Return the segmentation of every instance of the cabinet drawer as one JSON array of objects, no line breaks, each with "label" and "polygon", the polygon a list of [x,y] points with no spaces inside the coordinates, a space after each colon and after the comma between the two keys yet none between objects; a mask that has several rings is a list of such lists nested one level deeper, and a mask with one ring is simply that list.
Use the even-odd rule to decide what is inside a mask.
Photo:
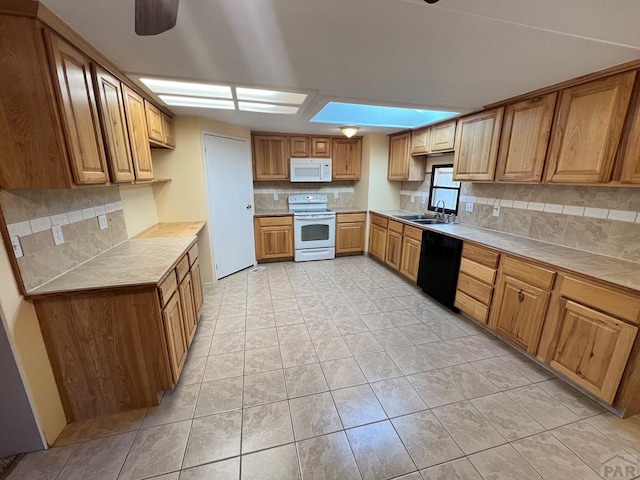
[{"label": "cabinet drawer", "polygon": [[455,301],[454,305],[463,312],[475,319],[485,324],[486,324],[489,316],[489,307],[462,292],[459,289],[456,293]]},{"label": "cabinet drawer", "polygon": [[473,244],[464,241],[463,248],[463,257],[472,260],[477,263],[484,265],[491,268],[497,268],[498,266],[500,254],[498,252]]},{"label": "cabinet drawer", "polygon": [[552,289],[556,275],[556,272],[528,263],[509,257],[503,258],[503,274],[519,279],[537,287],[549,290]]},{"label": "cabinet drawer", "polygon": [[462,273],[464,273],[481,281],[490,285],[494,285],[496,276],[496,270],[477,263],[470,260],[466,258],[462,258],[461,262],[460,271]]},{"label": "cabinet drawer", "polygon": [[198,250],[198,246],[196,242],[188,251],[189,265],[193,265],[194,263],[197,259],[199,254]]},{"label": "cabinet drawer", "polygon": [[386,218],[373,214],[371,214],[371,223],[382,227],[386,229],[388,225],[388,221]]},{"label": "cabinet drawer", "polygon": [[404,227],[404,236],[416,240],[421,241],[422,239],[422,235],[423,231],[421,229],[414,227],[406,225]]},{"label": "cabinet drawer", "polygon": [[176,267],[176,271],[178,280],[178,283],[182,282],[182,281],[185,277],[189,271],[189,260],[188,255],[184,255],[178,263]]},{"label": "cabinet drawer", "polygon": [[338,223],[351,223],[364,222],[366,219],[366,213],[356,213],[354,214],[337,214],[336,221]]},{"label": "cabinet drawer", "polygon": [[625,320],[638,324],[640,324],[640,299],[580,280],[568,276],[563,278],[561,289],[562,296]]},{"label": "cabinet drawer", "polygon": [[402,223],[391,220],[389,220],[388,223],[388,230],[396,232],[402,234],[404,229],[404,224]]},{"label": "cabinet drawer", "polygon": [[493,294],[493,287],[477,280],[461,272],[458,279],[457,289],[462,292],[470,296],[486,305],[490,305]]},{"label": "cabinet drawer", "polygon": [[161,282],[159,286],[160,298],[162,306],[165,306],[171,298],[173,294],[177,291],[178,284],[175,270],[171,270],[168,276]]},{"label": "cabinet drawer", "polygon": [[263,227],[268,226],[282,226],[293,225],[293,216],[282,216],[280,217],[263,217],[259,218],[259,226]]}]

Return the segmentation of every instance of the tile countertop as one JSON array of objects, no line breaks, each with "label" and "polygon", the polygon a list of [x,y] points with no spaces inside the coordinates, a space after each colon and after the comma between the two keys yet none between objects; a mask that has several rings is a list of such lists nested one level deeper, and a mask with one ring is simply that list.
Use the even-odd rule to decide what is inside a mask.
[{"label": "tile countertop", "polygon": [[559,268],[588,276],[640,292],[640,263],[628,261],[527,238],[474,226],[459,224],[421,225],[395,218],[394,215],[415,214],[414,212],[396,210],[386,211],[374,211],[373,212],[413,226],[438,232],[464,240],[468,240],[516,255],[548,264]]},{"label": "tile countertop", "polygon": [[90,290],[149,285],[157,285],[166,274],[177,262],[180,257],[198,240],[196,236],[188,237],[131,239],[111,249],[72,269],[60,276],[28,292],[26,298]]},{"label": "tile countertop", "polygon": [[159,223],[134,236],[134,239],[167,237],[189,237],[198,235],[205,225],[205,221],[199,221],[195,222],[183,222]]}]

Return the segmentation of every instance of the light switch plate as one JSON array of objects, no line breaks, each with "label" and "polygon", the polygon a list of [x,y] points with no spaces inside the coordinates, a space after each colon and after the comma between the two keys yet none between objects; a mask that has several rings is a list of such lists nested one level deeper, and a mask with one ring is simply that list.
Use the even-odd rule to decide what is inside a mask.
[{"label": "light switch plate", "polygon": [[465,211],[468,212],[473,212],[474,210],[474,203],[468,202],[467,202],[465,206]]},{"label": "light switch plate", "polygon": [[499,217],[500,213],[500,207],[499,205],[495,205],[493,208],[493,216],[495,217]]},{"label": "light switch plate", "polygon": [[108,228],[108,223],[106,215],[101,215],[97,217],[98,219],[100,229],[103,230]]},{"label": "light switch plate", "polygon": [[54,243],[57,247],[59,245],[64,244],[64,237],[62,231],[62,225],[53,225],[51,229]]},{"label": "light switch plate", "polygon": [[16,258],[20,258],[24,256],[24,254],[21,246],[20,241],[18,236],[12,236],[11,239],[11,243],[13,248],[14,254]]}]

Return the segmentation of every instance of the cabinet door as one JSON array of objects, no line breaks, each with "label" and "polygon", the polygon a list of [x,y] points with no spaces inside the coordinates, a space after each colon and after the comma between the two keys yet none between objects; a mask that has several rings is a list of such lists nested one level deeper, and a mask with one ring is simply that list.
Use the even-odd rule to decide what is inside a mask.
[{"label": "cabinet door", "polygon": [[197,259],[191,267],[191,273],[193,292],[194,305],[196,316],[196,322],[198,322],[200,318],[202,311],[204,300],[203,287],[201,278],[201,274],[198,260]]},{"label": "cabinet door", "polygon": [[290,156],[293,157],[302,158],[309,157],[309,137],[303,136],[289,136],[290,144]]},{"label": "cabinet door", "polygon": [[289,258],[294,256],[293,233],[293,226],[262,226],[260,229],[260,241],[261,253],[260,258],[264,259]]},{"label": "cabinet door", "polygon": [[498,284],[496,303],[492,317],[491,326],[494,330],[512,341],[522,348],[533,354],[536,352],[547,309],[550,294],[546,291],[505,275],[501,275]]},{"label": "cabinet door", "polygon": [[418,271],[420,259],[421,247],[421,241],[411,238],[405,236],[403,239],[400,272],[415,282],[417,281]]},{"label": "cabinet door", "polygon": [[545,182],[570,183],[607,183],[610,179],[614,160],[621,135],[636,75],[633,71],[561,90],[545,176]]},{"label": "cabinet door", "polygon": [[410,132],[402,134],[390,136],[388,173],[388,180],[407,180],[409,172],[410,142]]},{"label": "cabinet door", "polygon": [[560,316],[561,324],[558,344],[551,360],[551,367],[569,378],[587,390],[609,403],[613,402],[637,334],[638,328],[612,317],[571,301],[563,300]]},{"label": "cabinet door", "polygon": [[356,180],[360,179],[361,163],[361,139],[348,139],[333,139],[331,148],[333,153],[332,162],[332,178],[338,180]]},{"label": "cabinet door", "polygon": [[451,121],[431,126],[430,146],[429,150],[431,153],[449,151],[453,150],[455,146],[456,128],[456,120]]},{"label": "cabinet door", "polygon": [[56,88],[71,167],[76,184],[103,184],[108,182],[108,173],[97,106],[90,71],[90,60],[79,51],[65,41],[53,34],[47,33],[49,50],[56,79],[54,83]]},{"label": "cabinet door", "polygon": [[496,166],[504,107],[493,110],[482,112],[459,119],[457,125],[454,161],[454,180],[480,181],[493,180]]},{"label": "cabinet door", "polygon": [[145,100],[144,101],[145,112],[147,121],[148,135],[149,140],[159,143],[165,143],[165,137],[163,129],[163,125],[162,112],[156,107]]},{"label": "cabinet door", "polygon": [[556,101],[557,92],[552,93],[506,106],[500,146],[496,175],[496,181],[530,183],[539,183],[542,178],[542,174],[547,152]]},{"label": "cabinet door", "polygon": [[429,127],[418,130],[412,131],[411,134],[411,155],[424,154],[429,153],[430,141],[430,127]]},{"label": "cabinet door", "polygon": [[324,158],[332,158],[331,142],[332,144],[330,137],[311,137],[311,157]]},{"label": "cabinet door", "polygon": [[174,383],[177,383],[184,365],[187,354],[187,346],[181,302],[179,294],[174,294],[167,304],[163,311],[163,321],[169,357]]},{"label": "cabinet door", "polygon": [[175,135],[174,120],[166,114],[162,113],[163,128],[164,140],[164,144],[170,148],[174,148],[176,144],[175,139]]},{"label": "cabinet door", "polygon": [[116,183],[121,182],[132,182],[135,178],[129,135],[127,129],[121,82],[101,67],[94,64],[94,77],[102,128],[104,135],[104,144],[112,181]]},{"label": "cabinet door", "polygon": [[388,229],[387,234],[387,245],[386,252],[385,263],[398,271],[400,269],[402,250],[403,237],[402,234]]},{"label": "cabinet door", "polygon": [[187,274],[179,286],[179,293],[183,319],[187,349],[191,344],[196,330],[197,320],[195,306],[191,273],[187,273]]},{"label": "cabinet door", "polygon": [[375,224],[371,224],[370,228],[369,249],[369,254],[377,258],[382,261],[385,261],[386,251],[387,233],[387,229]]},{"label": "cabinet door", "polygon": [[288,137],[282,136],[271,136],[255,135],[253,138],[253,154],[254,176],[254,180],[289,180]]},{"label": "cabinet door", "polygon": [[351,223],[337,223],[336,228],[336,254],[347,253],[361,253],[364,249],[364,244],[365,224],[362,222],[355,222]]},{"label": "cabinet door", "polygon": [[143,98],[127,86],[123,85],[127,125],[132,151],[133,163],[137,180],[149,180],[153,179],[153,169],[148,137],[146,117]]}]

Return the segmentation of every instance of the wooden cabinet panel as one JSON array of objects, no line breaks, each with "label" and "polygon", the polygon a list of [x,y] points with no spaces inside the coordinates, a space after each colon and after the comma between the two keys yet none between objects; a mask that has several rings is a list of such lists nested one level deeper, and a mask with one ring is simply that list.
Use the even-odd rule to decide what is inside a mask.
[{"label": "wooden cabinet panel", "polygon": [[456,119],[451,121],[431,126],[430,144],[429,151],[432,153],[450,151],[455,148],[456,125],[457,123]]},{"label": "wooden cabinet panel", "polygon": [[614,160],[621,135],[635,79],[636,73],[632,71],[568,88],[561,91],[559,100],[545,175],[545,181],[555,183],[607,183],[610,179]]},{"label": "wooden cabinet panel", "polygon": [[498,282],[497,292],[491,320],[491,328],[512,341],[522,348],[533,354],[536,352],[546,313],[550,295],[548,292],[506,275],[501,275]]},{"label": "wooden cabinet panel", "polygon": [[178,381],[186,359],[187,353],[187,343],[184,328],[184,322],[181,303],[179,294],[175,294],[169,301],[163,312],[163,320],[169,355],[170,365],[173,377],[174,385]]},{"label": "wooden cabinet panel", "polygon": [[127,126],[131,145],[133,162],[137,180],[153,180],[153,169],[147,129],[147,124],[144,101],[142,97],[126,85],[123,85],[124,99],[127,122]]},{"label": "wooden cabinet panel", "polygon": [[463,257],[490,268],[494,269],[498,267],[500,257],[500,253],[491,249],[465,241],[463,245],[463,250],[462,255]]},{"label": "wooden cabinet panel", "polygon": [[334,138],[332,141],[332,178],[338,180],[356,180],[360,179],[361,169],[361,149],[362,141],[360,138],[350,139]]},{"label": "wooden cabinet panel", "polygon": [[100,114],[102,130],[104,138],[104,144],[112,182],[131,182],[135,180],[135,176],[128,131],[127,130],[125,108],[121,82],[101,67],[94,64],[93,69],[95,85],[97,92],[96,97]]},{"label": "wooden cabinet panel", "polygon": [[557,91],[546,95],[508,105],[505,110],[496,174],[496,181],[530,183],[539,183],[541,180],[549,142],[556,101]]},{"label": "wooden cabinet panel", "polygon": [[411,132],[404,133],[390,136],[388,171],[388,180],[393,181],[424,181],[426,170],[426,162],[424,157],[413,157],[410,155],[411,141]]},{"label": "wooden cabinet panel", "polygon": [[289,174],[288,137],[279,136],[253,135],[253,154],[254,180],[289,180]]},{"label": "wooden cabinet panel", "polygon": [[490,307],[466,294],[460,290],[457,290],[455,299],[454,306],[458,308],[463,312],[472,318],[484,324],[486,324],[489,318]]},{"label": "wooden cabinet panel", "polygon": [[415,130],[411,132],[411,155],[417,155],[429,153],[430,143],[430,133],[431,131],[430,126],[419,130]]},{"label": "wooden cabinet panel", "polygon": [[162,115],[161,111],[156,107],[145,100],[144,105],[147,123],[148,135],[149,140],[163,144],[165,140]]},{"label": "wooden cabinet panel", "polygon": [[564,300],[562,308],[561,317],[562,324],[557,346],[551,360],[551,367],[558,371],[584,388],[609,403],[613,402],[637,334],[638,328],[614,318],[573,302]]},{"label": "wooden cabinet panel", "polygon": [[193,284],[191,275],[189,272],[179,286],[179,294],[183,320],[186,344],[187,348],[191,345],[196,330],[197,322],[193,290]]},{"label": "wooden cabinet panel", "polygon": [[290,258],[294,256],[294,242],[293,223],[291,215],[286,217],[262,217],[254,219],[254,228],[257,260],[268,260]]},{"label": "wooden cabinet panel", "polygon": [[162,114],[163,129],[164,139],[164,144],[168,147],[173,149],[176,145],[175,136],[174,119],[163,113]]},{"label": "wooden cabinet panel", "polygon": [[175,269],[172,269],[165,279],[159,284],[159,288],[160,300],[162,306],[166,305],[169,300],[177,290],[178,286],[178,283],[176,274]]},{"label": "wooden cabinet panel", "polygon": [[466,181],[489,181],[494,179],[504,107],[482,112],[462,118],[457,121],[456,139],[454,161],[454,179]]},{"label": "wooden cabinet panel", "polygon": [[196,322],[198,322],[203,309],[204,299],[203,288],[200,270],[199,262],[200,261],[196,260],[191,267],[191,273],[193,292],[193,297],[194,305],[196,316]]},{"label": "wooden cabinet panel", "polygon": [[322,158],[332,158],[332,143],[330,137],[311,137],[311,157]]},{"label": "wooden cabinet panel", "polygon": [[556,276],[556,272],[552,270],[520,260],[505,255],[502,266],[502,273],[524,281],[539,288],[548,289],[552,289]]},{"label": "wooden cabinet panel", "polygon": [[460,272],[464,273],[481,281],[488,284],[493,285],[495,282],[496,274],[496,270],[492,268],[482,265],[463,257],[461,261]]},{"label": "wooden cabinet panel", "polygon": [[493,287],[477,280],[463,273],[460,273],[458,278],[457,289],[469,296],[470,296],[488,306],[491,304],[493,293]]},{"label": "wooden cabinet panel", "polygon": [[310,150],[309,143],[309,137],[303,136],[289,136],[290,146],[290,157],[299,157],[303,158],[305,157],[309,157]]},{"label": "wooden cabinet panel", "polygon": [[377,258],[382,261],[384,261],[386,256],[387,229],[378,225],[373,223],[373,215],[372,217],[372,222],[370,227],[369,248],[368,247],[369,254]]},{"label": "wooden cabinet panel", "polygon": [[97,106],[90,71],[90,60],[78,50],[54,34],[48,31],[46,36],[56,81],[54,83],[59,102],[71,168],[76,184],[103,184],[108,182],[108,174]]},{"label": "wooden cabinet panel", "polygon": [[401,263],[402,257],[402,248],[403,238],[402,234],[392,230],[387,230],[386,250],[385,263],[390,266],[396,270],[400,270]]},{"label": "wooden cabinet panel", "polygon": [[387,228],[392,231],[399,233],[401,236],[404,232],[404,227],[405,227],[404,223],[399,222],[394,220],[388,220]]},{"label": "wooden cabinet panel", "polygon": [[421,245],[421,240],[417,240],[406,235],[403,236],[400,272],[414,282],[417,282],[418,270],[420,261]]},{"label": "wooden cabinet panel", "polygon": [[388,225],[388,218],[384,217],[371,213],[370,215],[370,219],[371,223],[379,226],[385,229],[385,231]]},{"label": "wooden cabinet panel", "polygon": [[361,253],[364,249],[365,222],[354,222],[352,223],[336,223],[336,254],[351,253]]}]

